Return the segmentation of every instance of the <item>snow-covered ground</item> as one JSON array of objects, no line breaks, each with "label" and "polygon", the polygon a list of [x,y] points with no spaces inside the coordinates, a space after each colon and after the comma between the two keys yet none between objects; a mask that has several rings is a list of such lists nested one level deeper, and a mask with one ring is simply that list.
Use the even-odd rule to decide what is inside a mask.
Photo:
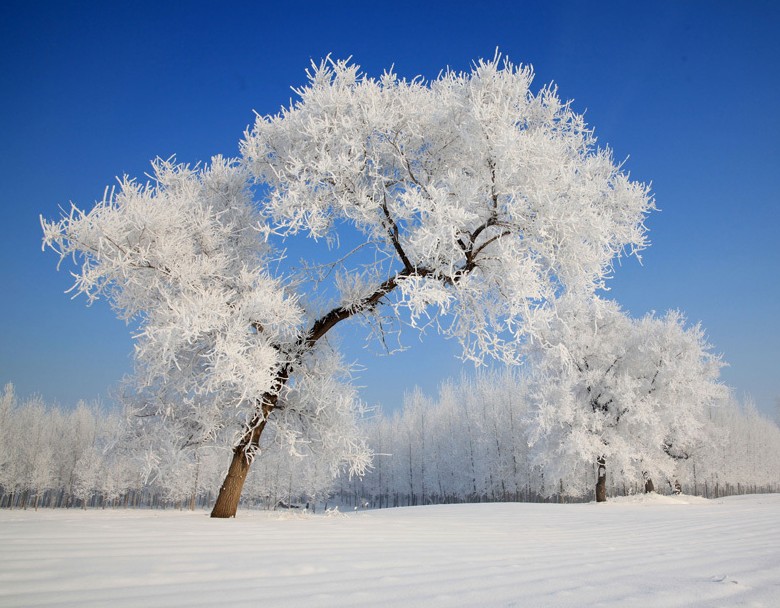
[{"label": "snow-covered ground", "polygon": [[0,511],[0,606],[288,606],[292,607],[359,606],[780,606],[780,495],[754,495],[708,501],[689,497],[621,498],[606,504],[484,504],[417,507],[332,515],[240,511],[236,520],[210,520],[204,512],[148,511]]}]

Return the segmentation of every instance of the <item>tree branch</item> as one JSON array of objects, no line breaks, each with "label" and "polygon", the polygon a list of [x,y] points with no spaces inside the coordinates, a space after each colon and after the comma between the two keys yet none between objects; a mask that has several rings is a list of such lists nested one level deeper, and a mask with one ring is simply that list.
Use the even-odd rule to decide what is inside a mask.
[{"label": "tree branch", "polygon": [[432,273],[426,269],[405,268],[399,272],[385,280],[373,293],[354,305],[349,307],[340,306],[333,309],[315,321],[306,336],[300,339],[298,344],[304,351],[312,348],[316,342],[326,334],[338,323],[377,305],[382,297],[392,292],[399,284],[402,279],[414,276],[427,276]]},{"label": "tree branch", "polygon": [[386,191],[383,191],[383,196],[382,209],[387,222],[387,231],[393,245],[403,265],[405,270],[412,270],[413,267],[408,257],[400,244],[399,229],[397,224],[390,214],[387,204],[387,196]]}]

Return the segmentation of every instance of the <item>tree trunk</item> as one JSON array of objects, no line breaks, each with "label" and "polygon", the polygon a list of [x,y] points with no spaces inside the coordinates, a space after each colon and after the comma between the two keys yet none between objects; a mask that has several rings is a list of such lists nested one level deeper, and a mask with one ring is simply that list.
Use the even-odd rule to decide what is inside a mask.
[{"label": "tree trunk", "polygon": [[199,453],[196,447],[195,454],[196,466],[193,489],[190,499],[189,508],[191,511],[195,511],[198,488],[199,477],[200,467],[200,462]]},{"label": "tree trunk", "polygon": [[238,445],[234,448],[232,460],[226,477],[221,486],[214,506],[210,516],[214,518],[230,518],[235,517],[242,491],[250,466],[259,447],[260,438],[270,414],[273,410],[277,401],[277,395],[266,395],[262,408],[262,413],[256,414]]},{"label": "tree trunk", "polygon": [[596,502],[606,502],[607,498],[606,493],[606,472],[605,457],[599,457],[597,461],[597,473],[596,496]]},{"label": "tree trunk", "polygon": [[211,514],[211,518],[230,518],[235,517],[244,483],[251,464],[250,458],[244,451],[243,447],[236,447],[233,452],[232,460],[227,475],[220,488],[219,493]]}]

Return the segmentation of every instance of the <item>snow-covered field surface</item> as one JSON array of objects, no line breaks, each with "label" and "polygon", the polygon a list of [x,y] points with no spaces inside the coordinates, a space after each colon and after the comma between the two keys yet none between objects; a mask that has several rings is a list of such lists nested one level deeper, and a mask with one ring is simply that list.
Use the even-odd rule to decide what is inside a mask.
[{"label": "snow-covered field surface", "polygon": [[754,495],[708,501],[690,497],[619,498],[603,505],[505,504],[455,505],[392,509],[333,515],[240,511],[236,520],[210,520],[204,512],[80,510],[0,511],[0,606],[288,606],[292,607],[395,606],[780,606],[780,495]]}]

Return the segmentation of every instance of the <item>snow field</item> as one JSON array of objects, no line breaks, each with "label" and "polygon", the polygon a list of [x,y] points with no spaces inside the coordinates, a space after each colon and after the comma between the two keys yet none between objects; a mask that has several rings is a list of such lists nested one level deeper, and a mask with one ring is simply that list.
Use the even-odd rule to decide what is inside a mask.
[{"label": "snow field", "polygon": [[753,495],[709,501],[690,497],[634,497],[601,504],[558,505],[509,503],[429,506],[333,515],[240,511],[236,520],[210,520],[204,512],[105,510],[0,511],[0,606],[279,606],[283,607],[404,606],[776,606],[780,604],[780,495]]}]

